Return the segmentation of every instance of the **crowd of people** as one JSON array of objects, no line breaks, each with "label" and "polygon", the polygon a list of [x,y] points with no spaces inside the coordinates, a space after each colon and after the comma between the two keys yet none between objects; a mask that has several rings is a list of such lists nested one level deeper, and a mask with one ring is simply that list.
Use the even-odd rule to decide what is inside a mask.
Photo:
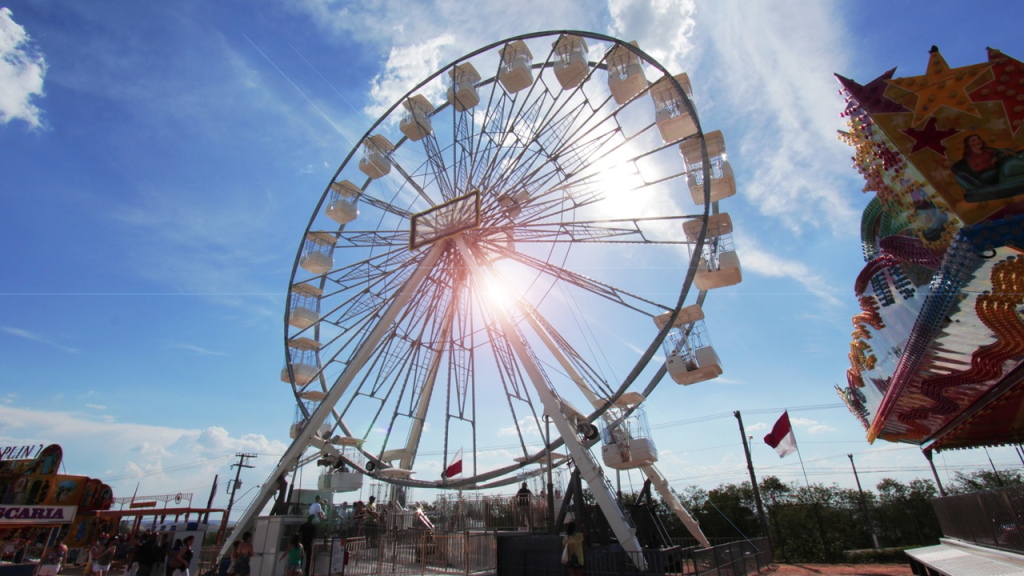
[{"label": "crowd of people", "polygon": [[[86,549],[84,557],[76,558],[88,574],[95,576],[105,576],[115,568],[128,576],[189,576],[189,568],[195,553],[193,549],[195,536],[189,536],[183,539],[172,539],[171,534],[159,534],[148,530],[137,534],[99,535],[91,546]],[[43,555],[41,565],[48,567],[44,576],[52,576],[60,573],[68,559],[68,548],[63,542],[63,536],[58,536],[53,546],[48,547]]]}]

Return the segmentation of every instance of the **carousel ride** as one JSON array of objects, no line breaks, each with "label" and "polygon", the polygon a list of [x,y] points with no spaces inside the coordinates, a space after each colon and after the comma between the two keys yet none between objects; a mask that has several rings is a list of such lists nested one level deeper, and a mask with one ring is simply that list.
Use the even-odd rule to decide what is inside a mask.
[{"label": "carousel ride", "polygon": [[[497,42],[464,56],[426,78],[382,115],[344,160],[314,208],[293,266],[285,320],[286,360],[280,377],[293,391],[297,406],[291,446],[238,524],[248,526],[273,496],[277,479],[301,466],[318,465],[320,491],[358,491],[365,477],[391,484],[398,502],[407,488],[480,490],[509,485],[570,461],[589,487],[619,542],[629,552],[641,550],[629,516],[620,506],[603,468],[642,471],[700,542],[708,543],[656,467],[657,449],[643,418],[643,404],[666,374],[684,386],[720,376],[722,364],[709,339],[701,306],[709,290],[741,282],[741,268],[731,241],[732,222],[717,204],[736,192],[721,132],[702,132],[686,74],[673,75],[636,45],[598,34],[566,31],[529,34]],[[516,443],[500,457],[477,441],[497,434]],[[438,474],[451,469],[458,451],[460,474]]]}]

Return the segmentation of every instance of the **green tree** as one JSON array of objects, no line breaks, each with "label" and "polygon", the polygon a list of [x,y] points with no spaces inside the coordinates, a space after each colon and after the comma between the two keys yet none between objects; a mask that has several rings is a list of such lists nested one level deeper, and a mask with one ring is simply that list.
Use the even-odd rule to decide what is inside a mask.
[{"label": "green tree", "polygon": [[980,470],[969,473],[958,471],[954,472],[953,478],[948,491],[952,494],[962,494],[1024,484],[1024,474],[1019,470]]},{"label": "green tree", "polygon": [[941,535],[941,529],[930,502],[937,494],[934,484],[929,480],[915,479],[906,484],[892,478],[885,478],[876,485],[878,492],[878,504],[874,512],[879,524],[879,535],[883,546],[914,545],[924,545],[936,543]]}]

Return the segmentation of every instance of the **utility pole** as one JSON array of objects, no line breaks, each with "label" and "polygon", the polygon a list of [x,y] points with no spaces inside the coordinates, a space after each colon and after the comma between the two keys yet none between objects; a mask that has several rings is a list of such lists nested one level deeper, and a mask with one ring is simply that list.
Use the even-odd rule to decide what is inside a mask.
[{"label": "utility pole", "polygon": [[940,479],[936,469],[933,462],[933,455],[932,451],[928,450],[924,450],[923,453],[928,461],[932,471],[939,493],[941,497],[945,497],[946,495]]},{"label": "utility pole", "polygon": [[876,532],[874,523],[871,518],[864,493],[862,489],[857,470],[855,466],[854,459],[852,453],[848,453],[848,457],[851,463],[857,486],[864,514],[870,530],[875,550],[881,549]]},{"label": "utility pole", "polygon": [[212,507],[213,501],[218,485],[219,475],[215,475],[207,505],[207,511],[204,518],[203,522],[208,524],[209,520],[209,511]]},{"label": "utility pole", "polygon": [[230,467],[236,468],[236,476],[234,480],[231,484],[231,489],[229,503],[223,521],[226,529],[228,524],[235,497],[236,491],[240,483],[240,473],[242,468],[254,468],[254,466],[246,464],[247,459],[258,457],[256,454],[240,453],[236,453],[236,457],[240,460]]},{"label": "utility pole", "polygon": [[757,482],[745,431],[740,411],[736,410],[733,414],[737,419],[742,441],[750,477],[752,485],[752,489],[758,516],[759,516],[764,536],[768,537],[769,535],[767,523],[762,504],[759,488]]},{"label": "utility pole", "polygon": [[996,468],[986,447],[983,446],[983,450],[984,450],[994,474],[994,476],[996,483],[999,487],[1004,487],[1002,480]]}]

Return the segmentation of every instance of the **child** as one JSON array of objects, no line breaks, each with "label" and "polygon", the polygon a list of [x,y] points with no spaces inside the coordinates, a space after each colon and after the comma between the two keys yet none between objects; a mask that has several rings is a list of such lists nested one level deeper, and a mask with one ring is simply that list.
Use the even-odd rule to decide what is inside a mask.
[{"label": "child", "polygon": [[300,541],[299,534],[294,534],[291,539],[289,548],[279,557],[279,562],[287,557],[286,576],[302,576],[302,564],[304,556],[304,551]]}]

